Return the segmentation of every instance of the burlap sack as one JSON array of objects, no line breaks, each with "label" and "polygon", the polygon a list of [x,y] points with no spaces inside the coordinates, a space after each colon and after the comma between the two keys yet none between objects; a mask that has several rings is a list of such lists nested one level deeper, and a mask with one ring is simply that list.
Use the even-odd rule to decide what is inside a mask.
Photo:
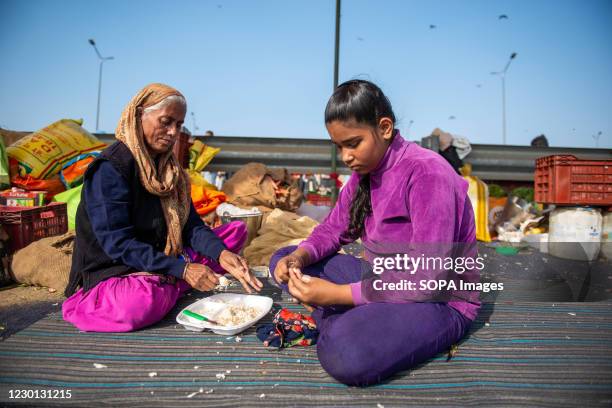
[{"label": "burlap sack", "polygon": [[264,220],[262,226],[258,231],[258,235],[244,251],[244,255],[250,265],[255,266],[269,265],[270,259],[274,252],[283,247],[291,245],[296,245],[309,236],[312,231],[318,224],[315,220],[305,216],[300,217],[295,214],[278,209],[274,209]]},{"label": "burlap sack", "polygon": [[5,231],[2,225],[0,225],[0,287],[6,286],[12,283],[13,279],[10,273],[10,265],[9,244],[8,246],[9,236]]},{"label": "burlap sack", "polygon": [[31,133],[25,132],[21,132],[13,131],[1,128],[0,129],[0,138],[2,138],[5,145],[5,147],[7,147],[11,145],[17,141],[30,134]]},{"label": "burlap sack", "polygon": [[263,163],[248,163],[232,176],[229,180],[224,183],[223,191],[228,197],[228,201],[233,204],[245,207],[262,206],[271,209],[278,208],[290,211],[295,211],[299,207],[303,200],[303,195],[298,186],[297,181],[292,180],[286,169],[275,169],[267,168]]},{"label": "burlap sack", "polygon": [[70,269],[75,237],[74,231],[70,231],[66,234],[42,239],[32,243],[14,254],[11,266],[13,278],[16,282],[31,285],[42,286],[52,288],[63,293],[68,283]]}]

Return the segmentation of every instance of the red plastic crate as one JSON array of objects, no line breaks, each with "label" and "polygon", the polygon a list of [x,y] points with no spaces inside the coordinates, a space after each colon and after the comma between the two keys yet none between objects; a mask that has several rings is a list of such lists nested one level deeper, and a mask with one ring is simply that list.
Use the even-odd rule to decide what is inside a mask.
[{"label": "red plastic crate", "polygon": [[307,202],[313,205],[322,206],[331,206],[331,196],[323,196],[318,194],[308,193],[306,196]]},{"label": "red plastic crate", "polygon": [[48,237],[66,233],[68,229],[67,203],[52,203],[48,205],[37,207],[16,207],[0,206],[0,222],[9,236],[9,251],[12,253],[24,247],[37,240]]},{"label": "red plastic crate", "polygon": [[542,203],[576,205],[592,205],[603,206],[612,205],[612,160],[580,160],[572,155],[554,155],[536,159],[536,165],[534,185],[535,189],[535,201]]}]

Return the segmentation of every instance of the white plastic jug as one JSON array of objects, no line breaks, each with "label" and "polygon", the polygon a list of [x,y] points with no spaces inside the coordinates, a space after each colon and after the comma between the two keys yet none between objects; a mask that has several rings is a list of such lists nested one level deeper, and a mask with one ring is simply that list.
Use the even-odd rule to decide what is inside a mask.
[{"label": "white plastic jug", "polygon": [[590,261],[597,259],[601,246],[602,224],[602,216],[599,208],[583,207],[565,207],[556,209],[550,214],[549,225],[549,253],[560,258]]}]

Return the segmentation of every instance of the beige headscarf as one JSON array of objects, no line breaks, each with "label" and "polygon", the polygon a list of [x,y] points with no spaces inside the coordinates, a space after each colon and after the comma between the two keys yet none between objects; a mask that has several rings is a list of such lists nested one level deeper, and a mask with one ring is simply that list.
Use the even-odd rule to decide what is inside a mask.
[{"label": "beige headscarf", "polygon": [[116,138],[127,146],[135,159],[138,166],[140,181],[147,191],[160,197],[162,207],[168,231],[166,246],[164,250],[164,254],[177,256],[182,250],[182,231],[188,217],[191,202],[189,181],[187,176],[177,161],[171,149],[159,157],[157,167],[146,146],[138,107],[146,108],[155,105],[171,95],[183,96],[180,92],[164,84],[155,83],[146,86],[136,95],[124,109],[116,131]]}]

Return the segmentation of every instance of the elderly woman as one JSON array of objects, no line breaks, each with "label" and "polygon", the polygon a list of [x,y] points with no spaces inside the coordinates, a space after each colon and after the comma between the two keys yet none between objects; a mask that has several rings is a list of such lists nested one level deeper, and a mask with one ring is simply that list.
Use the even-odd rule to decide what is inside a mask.
[{"label": "elderly woman", "polygon": [[[82,197],[76,216],[77,234],[66,300],[63,305],[63,317],[82,331],[113,332],[132,331],[158,322],[172,309],[179,297],[192,287],[204,291],[212,289],[218,282],[217,272],[228,272],[239,280],[247,292],[261,289],[262,283],[251,275],[246,261],[237,254],[245,242],[244,224],[231,224],[212,231],[201,221],[191,202],[188,178],[173,155],[172,148],[180,132],[186,112],[186,100],[176,89],[160,84],[151,84],[139,92],[125,108],[116,131],[117,142],[107,148],[85,173]],[[191,262],[188,253],[204,262]]]}]

